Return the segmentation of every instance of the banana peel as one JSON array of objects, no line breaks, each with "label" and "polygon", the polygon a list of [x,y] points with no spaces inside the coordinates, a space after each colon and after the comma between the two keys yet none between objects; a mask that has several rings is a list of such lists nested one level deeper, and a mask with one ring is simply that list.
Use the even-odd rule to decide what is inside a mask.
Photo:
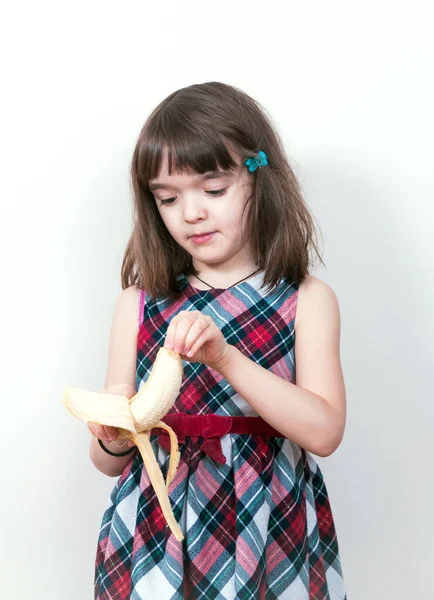
[{"label": "banana peel", "polygon": [[[177,469],[180,457],[177,437],[173,429],[161,421],[173,405],[179,393],[183,376],[182,360],[177,352],[160,347],[148,380],[132,398],[83,390],[79,388],[67,387],[61,401],[74,416],[88,423],[117,427],[120,431],[119,440],[133,440],[141,455],[167,524],[177,540],[180,541],[185,537],[175,519],[168,494],[168,489]],[[165,482],[151,445],[150,438],[151,430],[156,427],[165,429],[169,433],[171,448],[167,477]]]}]

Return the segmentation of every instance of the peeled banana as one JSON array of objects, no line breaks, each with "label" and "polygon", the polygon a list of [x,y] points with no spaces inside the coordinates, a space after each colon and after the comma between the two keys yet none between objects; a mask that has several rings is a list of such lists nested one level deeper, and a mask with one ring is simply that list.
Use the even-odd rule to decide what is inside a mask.
[{"label": "peeled banana", "polygon": [[[179,461],[179,454],[177,438],[175,432],[161,420],[174,404],[181,386],[183,370],[179,353],[160,347],[148,380],[132,398],[89,391],[67,386],[62,400],[67,409],[75,416],[85,422],[116,427],[120,429],[120,440],[132,439],[137,446],[168,525],[178,541],[182,540],[184,536],[174,516],[168,495],[168,488],[175,474]],[[171,448],[168,471],[165,483],[150,442],[150,431],[156,427],[165,429],[169,433]]]}]

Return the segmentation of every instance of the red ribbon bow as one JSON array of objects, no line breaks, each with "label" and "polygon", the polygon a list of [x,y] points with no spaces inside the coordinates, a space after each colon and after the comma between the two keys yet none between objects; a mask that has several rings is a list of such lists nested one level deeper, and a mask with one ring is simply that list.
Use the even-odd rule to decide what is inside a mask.
[{"label": "red ribbon bow", "polygon": [[[212,459],[221,464],[226,464],[226,459],[222,451],[221,442],[220,438],[231,431],[232,421],[232,417],[215,418],[219,416],[212,414],[206,415],[169,414],[165,416],[162,420],[176,432],[178,443],[185,443],[185,437],[201,437],[205,438],[201,446],[201,450],[205,452]],[[167,430],[161,429],[158,438],[158,442],[161,447],[170,452],[170,440]]]}]

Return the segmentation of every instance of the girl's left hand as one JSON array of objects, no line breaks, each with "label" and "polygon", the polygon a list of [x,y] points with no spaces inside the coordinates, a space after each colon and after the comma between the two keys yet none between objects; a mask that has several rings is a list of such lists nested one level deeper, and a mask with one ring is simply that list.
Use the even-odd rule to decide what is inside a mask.
[{"label": "girl's left hand", "polygon": [[170,322],[167,332],[164,347],[179,353],[182,359],[191,362],[201,362],[217,370],[225,359],[229,349],[229,346],[223,335],[214,322],[211,317],[203,315],[200,311],[181,311]]}]

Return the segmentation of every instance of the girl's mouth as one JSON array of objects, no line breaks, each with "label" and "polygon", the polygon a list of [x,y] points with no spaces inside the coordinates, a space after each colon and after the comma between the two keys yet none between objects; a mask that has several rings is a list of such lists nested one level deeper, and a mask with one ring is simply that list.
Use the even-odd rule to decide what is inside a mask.
[{"label": "girl's mouth", "polygon": [[198,244],[204,244],[210,241],[213,237],[215,233],[216,232],[210,232],[208,233],[201,234],[199,235],[191,236],[190,240],[191,239],[193,243]]}]

